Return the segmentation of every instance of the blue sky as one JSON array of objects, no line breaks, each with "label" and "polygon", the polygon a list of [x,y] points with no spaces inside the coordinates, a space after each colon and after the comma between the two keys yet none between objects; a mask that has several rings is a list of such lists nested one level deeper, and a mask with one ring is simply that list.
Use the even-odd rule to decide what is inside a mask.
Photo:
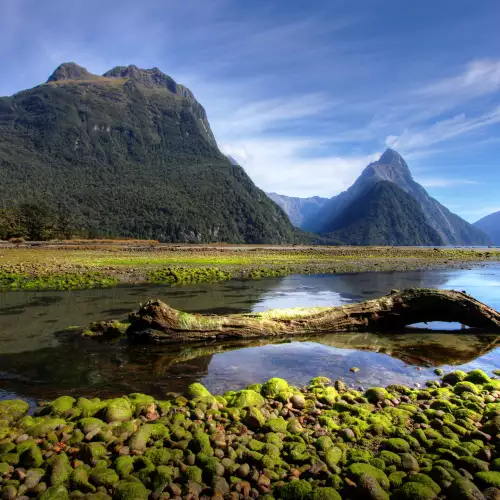
[{"label": "blue sky", "polygon": [[447,0],[411,2],[392,0],[239,1],[235,0],[99,0],[0,0],[0,95],[8,95],[43,82],[60,63],[73,60],[94,73],[102,73],[116,65],[135,64],[140,67],[157,67],[190,88],[206,109],[221,150],[239,160],[260,188],[295,196],[332,196],[349,187],[365,166],[389,146],[404,154],[416,179],[448,207],[471,222],[500,208],[500,38],[498,27],[500,4],[497,0]]}]

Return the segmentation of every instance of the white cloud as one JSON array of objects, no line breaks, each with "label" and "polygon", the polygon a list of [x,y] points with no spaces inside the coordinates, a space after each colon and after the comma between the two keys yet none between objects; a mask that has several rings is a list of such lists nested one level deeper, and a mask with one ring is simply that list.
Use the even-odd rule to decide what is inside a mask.
[{"label": "white cloud", "polygon": [[367,164],[378,159],[380,153],[347,157],[343,156],[330,156],[318,158],[303,157],[300,152],[318,144],[316,140],[312,140],[292,138],[280,138],[278,139],[252,139],[222,144],[221,148],[224,153],[232,156],[242,165],[258,186],[267,191],[273,191],[288,195],[305,197],[314,195],[330,197],[348,188],[356,179]]},{"label": "white cloud", "polygon": [[426,178],[419,178],[418,181],[420,184],[427,188],[445,188],[452,187],[460,185],[475,185],[480,183],[474,180],[454,178],[436,177],[428,177]]},{"label": "white cloud", "polygon": [[464,113],[459,114],[450,118],[439,121],[430,126],[421,128],[417,130],[407,129],[403,131],[400,135],[390,135],[386,137],[385,143],[390,147],[404,152],[411,151],[421,148],[427,148],[432,145],[453,139],[459,136],[490,125],[500,123],[500,105],[491,111],[475,117],[470,118]]},{"label": "white cloud", "polygon": [[420,94],[434,97],[441,96],[448,98],[454,96],[465,98],[470,98],[496,92],[500,89],[500,60],[476,60],[469,63],[464,72],[458,75],[440,80],[423,88],[418,91]]}]

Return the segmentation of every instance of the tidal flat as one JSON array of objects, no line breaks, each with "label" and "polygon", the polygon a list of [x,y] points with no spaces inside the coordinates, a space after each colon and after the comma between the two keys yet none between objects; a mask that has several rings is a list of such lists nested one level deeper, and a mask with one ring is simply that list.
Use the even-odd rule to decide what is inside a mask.
[{"label": "tidal flat", "polygon": [[465,268],[469,265],[500,261],[500,250],[483,248],[471,249],[461,248],[383,247],[290,247],[243,245],[239,246],[223,245],[170,245],[136,241],[128,242],[85,242],[77,241],[16,245],[9,243],[0,243],[0,289],[48,289],[59,290],[93,288],[135,283],[180,284],[224,281],[232,279],[255,279],[303,274],[329,274],[374,271],[400,271],[426,269]]}]

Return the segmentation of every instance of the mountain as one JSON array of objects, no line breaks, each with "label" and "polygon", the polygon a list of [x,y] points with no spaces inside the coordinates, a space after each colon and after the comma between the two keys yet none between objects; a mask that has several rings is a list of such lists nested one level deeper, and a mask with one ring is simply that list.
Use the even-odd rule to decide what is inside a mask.
[{"label": "mountain", "polygon": [[257,187],[240,166],[234,165],[219,151],[204,109],[189,90],[156,68],[145,70],[134,66],[116,67],[100,77],[73,63],[65,63],[58,67],[45,84],[0,99],[0,208],[8,208],[29,202],[49,209],[69,212],[80,234],[90,236],[152,238],[170,242],[199,242],[222,241],[238,243],[277,243],[294,241],[296,232],[284,212]]},{"label": "mountain", "polygon": [[272,192],[267,194],[270,198],[282,208],[288,216],[294,226],[300,228],[304,221],[308,218],[314,216],[318,211],[328,200],[327,198],[322,198],[317,196],[308,198],[289,197]]},{"label": "mountain", "polygon": [[417,201],[420,206],[428,224],[438,233],[443,245],[482,245],[488,243],[488,237],[481,231],[451,212],[436,200],[429,196],[425,189],[413,179],[408,166],[402,157],[395,150],[387,149],[379,160],[368,165],[352,186],[346,191],[332,198],[312,217],[307,218],[302,225],[302,229],[316,233],[327,234],[342,226],[343,211],[352,203],[362,201],[361,197],[369,187],[380,182],[388,182],[394,184]]},{"label": "mountain", "polygon": [[349,245],[442,245],[442,239],[436,230],[429,225],[420,205],[415,199],[395,184],[388,181],[381,181],[366,186],[365,191],[355,200],[346,206],[341,216],[336,219],[336,223],[328,234],[330,238],[339,240]]},{"label": "mountain", "polygon": [[490,243],[496,245],[500,245],[500,211],[484,217],[473,224],[477,228],[482,231],[487,235],[490,240]]}]

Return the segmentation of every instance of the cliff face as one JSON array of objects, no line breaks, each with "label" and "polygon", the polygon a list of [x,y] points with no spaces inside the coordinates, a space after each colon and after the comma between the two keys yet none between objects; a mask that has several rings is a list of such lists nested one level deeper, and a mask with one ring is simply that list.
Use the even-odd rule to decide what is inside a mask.
[{"label": "cliff face", "polygon": [[314,216],[319,210],[328,200],[327,198],[322,198],[317,196],[308,198],[289,197],[275,193],[267,193],[268,196],[283,209],[288,216],[290,220],[295,227],[300,228],[305,220],[310,217]]}]

